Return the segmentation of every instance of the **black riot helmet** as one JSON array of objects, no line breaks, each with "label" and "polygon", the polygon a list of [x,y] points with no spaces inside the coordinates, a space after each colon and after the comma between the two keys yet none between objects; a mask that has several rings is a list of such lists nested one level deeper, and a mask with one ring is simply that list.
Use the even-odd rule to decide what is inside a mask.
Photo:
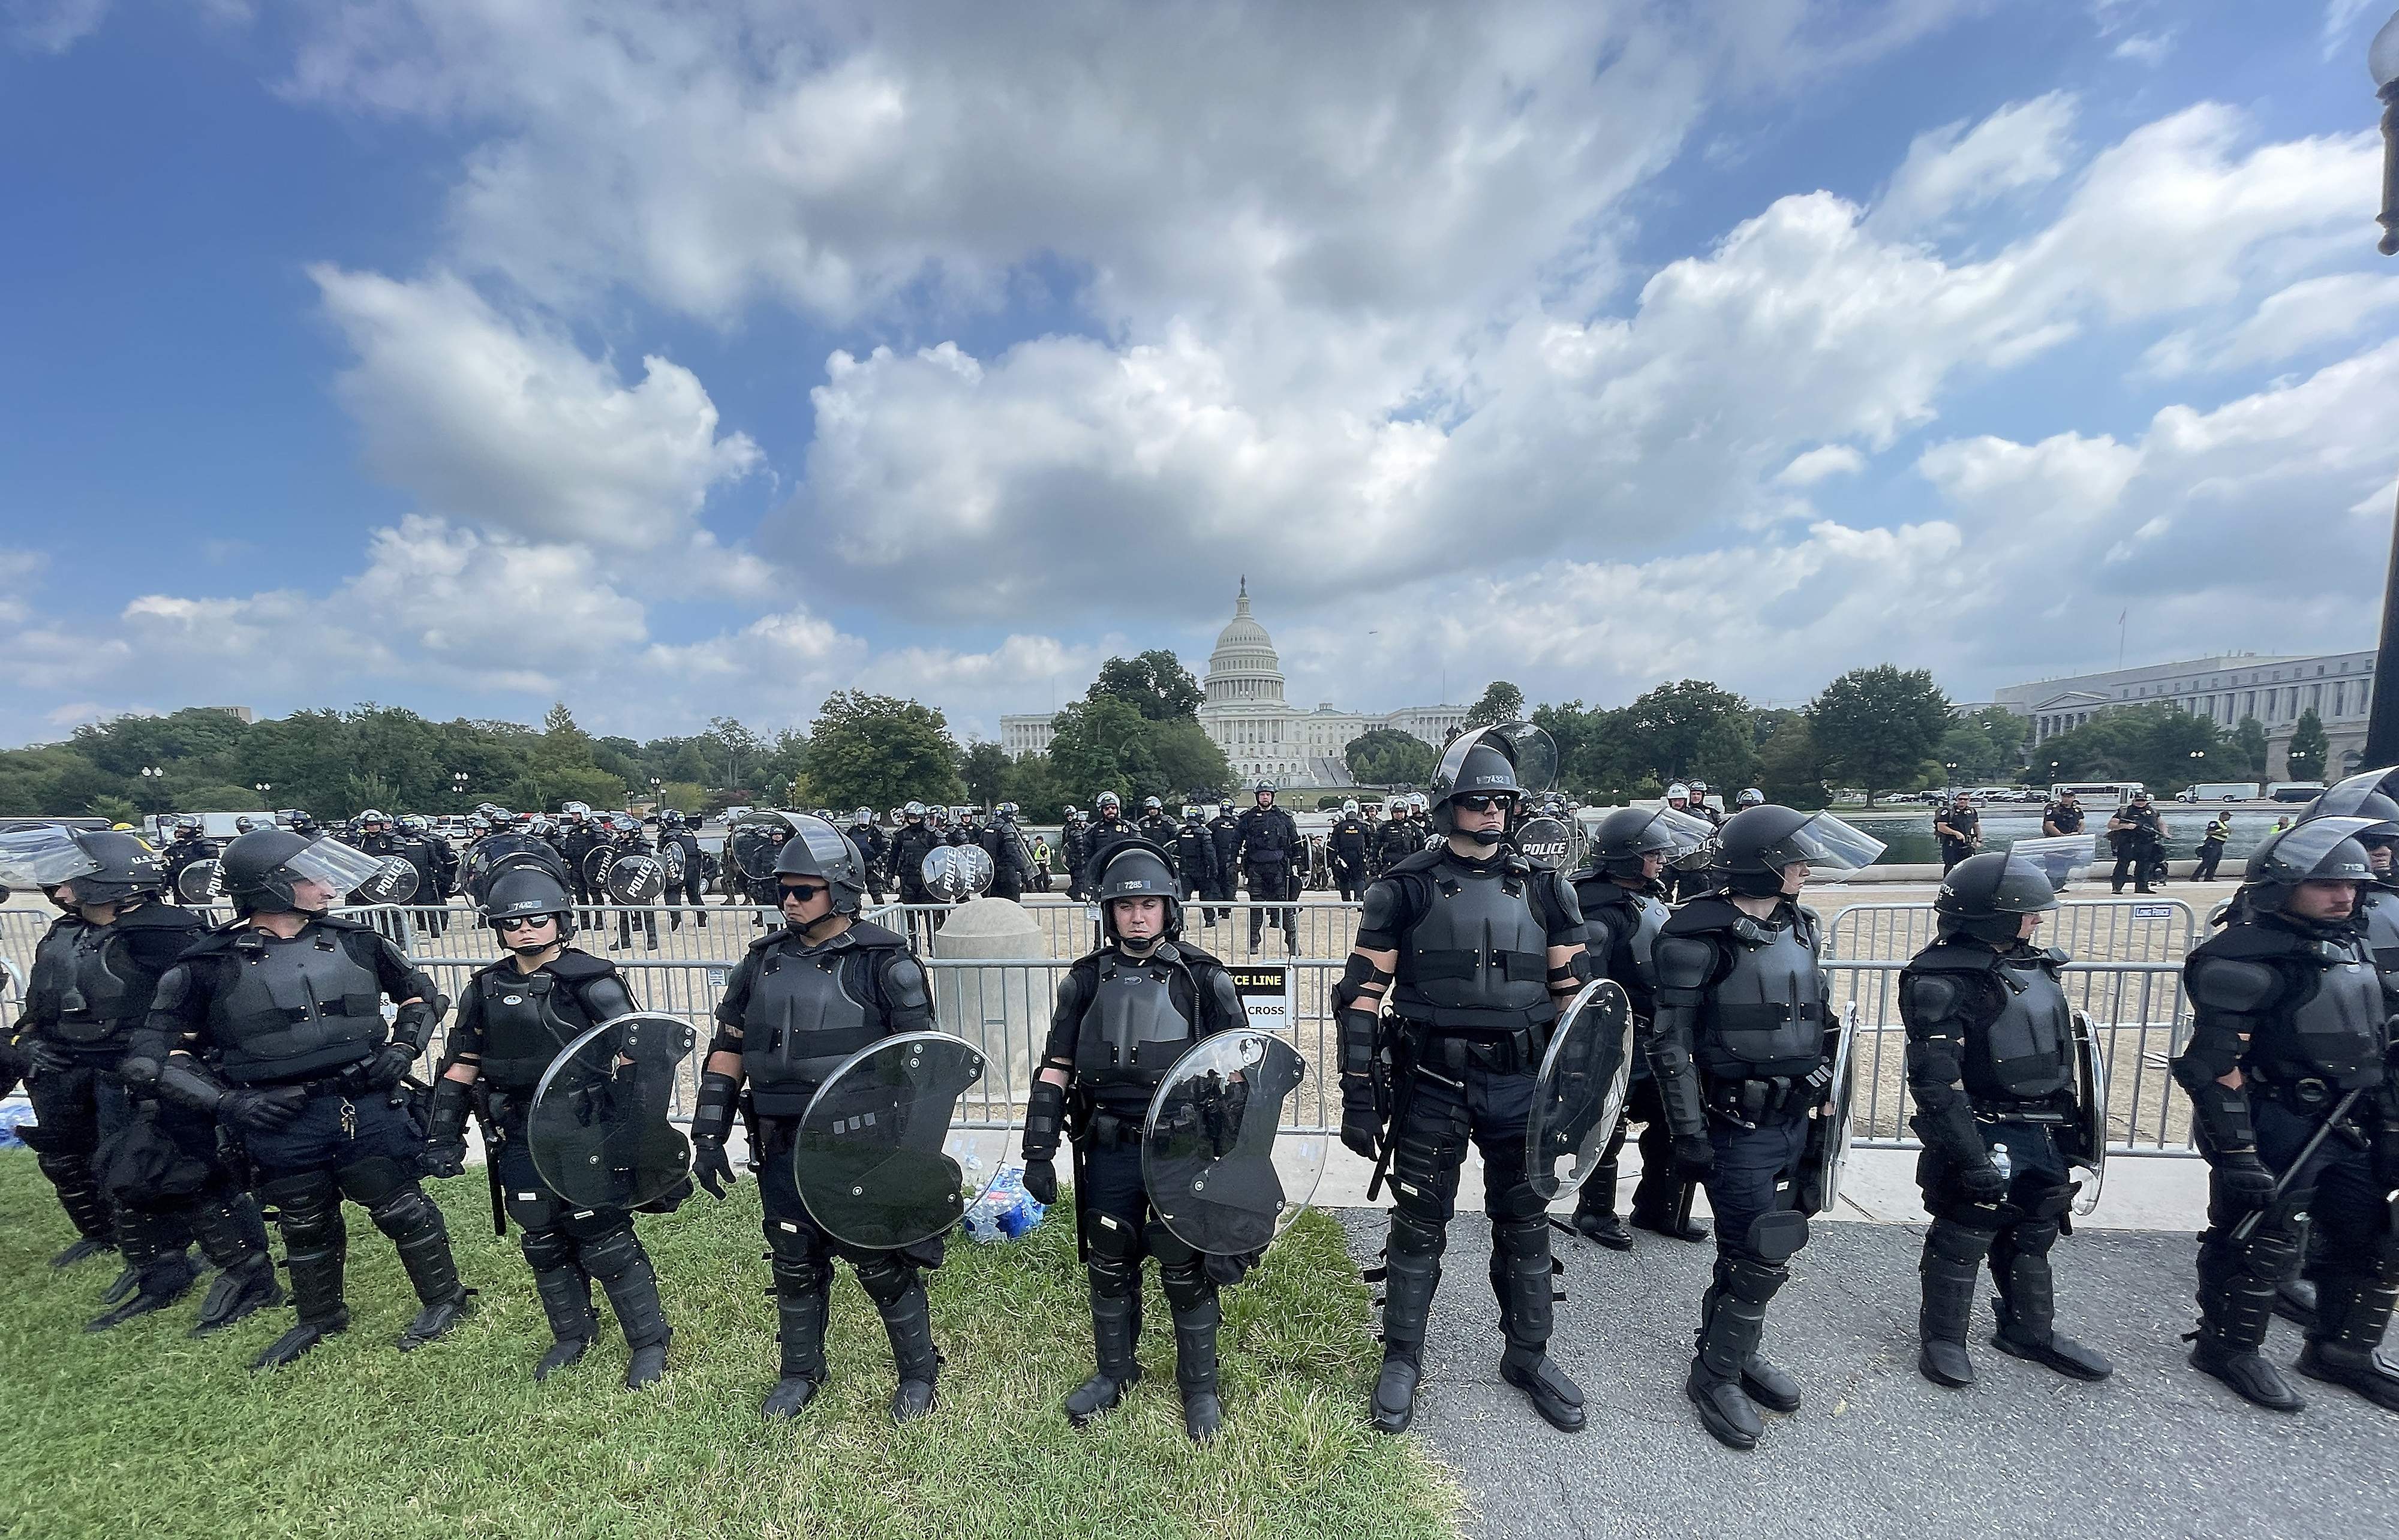
[{"label": "black riot helmet", "polygon": [[828,820],[812,815],[786,813],[793,835],[783,844],[772,869],[778,881],[786,876],[821,878],[831,889],[833,911],[841,914],[857,915],[863,900],[865,864],[855,844]]},{"label": "black riot helmet", "polygon": [[134,834],[112,831],[70,831],[59,826],[45,826],[18,833],[11,854],[24,859],[11,873],[11,879],[27,878],[53,891],[55,900],[71,901],[75,907],[101,907],[123,904],[138,896],[156,897],[166,885],[165,869],[156,853]]},{"label": "black riot helmet", "polygon": [[199,837],[203,830],[203,821],[198,816],[186,814],[177,817],[174,822],[175,836],[179,839]]},{"label": "black riot helmet", "polygon": [[2378,828],[2381,820],[2327,815],[2270,833],[2247,858],[2243,885],[2236,897],[2254,910],[2283,911],[2299,884],[2309,881],[2345,881],[2364,884],[2375,880],[2370,857],[2360,836]]},{"label": "black riot helmet", "polygon": [[1826,812],[1806,813],[1772,803],[1735,812],[1717,831],[1718,853],[1715,865],[1728,872],[1730,890],[1742,896],[1768,897],[1782,893],[1783,870],[1796,863],[1834,870],[1856,870],[1871,863],[1884,849],[1884,844]]},{"label": "black riot helmet", "polygon": [[[1507,796],[1519,811],[1527,795],[1546,791],[1555,777],[1555,745],[1546,731],[1525,723],[1511,722],[1463,733],[1446,748],[1430,779],[1428,808],[1434,830],[1445,838],[1457,832],[1452,801],[1468,796]],[[1471,836],[1485,847],[1498,844],[1503,831],[1486,831]]]},{"label": "black riot helmet", "polygon": [[1102,815],[1106,816],[1120,811],[1120,800],[1115,792],[1103,790],[1095,799],[1095,807]]},{"label": "black riot helmet", "polygon": [[[2339,781],[2317,796],[2299,816],[2299,824],[2329,817],[2373,819],[2374,827],[2359,831],[2354,837],[2368,850],[2370,859],[2377,854],[2399,848],[2399,803],[2385,787],[2391,777],[2399,776],[2399,769],[2386,768],[2361,772]],[[2385,856],[2386,864],[2377,871],[2377,880],[2388,885],[2399,882],[2399,863]]]},{"label": "black riot helmet", "polygon": [[1670,862],[1695,850],[1714,836],[1706,823],[1688,814],[1661,805],[1656,808],[1627,807],[1614,810],[1600,821],[1590,841],[1590,860],[1605,875],[1636,881],[1644,879],[1644,858],[1657,854]]},{"label": "black riot helmet", "polygon": [[1150,897],[1159,898],[1165,905],[1165,924],[1160,939],[1172,939],[1181,935],[1183,918],[1178,888],[1166,851],[1147,839],[1132,838],[1113,845],[1097,877],[1095,899],[1101,906],[1105,929],[1110,939],[1118,939],[1115,915],[1110,904],[1112,899]]},{"label": "black riot helmet", "polygon": [[508,868],[492,876],[485,890],[484,919],[497,934],[503,945],[513,951],[535,952],[546,949],[549,942],[518,944],[524,931],[501,929],[498,921],[547,914],[557,920],[556,940],[562,944],[576,934],[573,906],[565,886],[550,871],[531,864]]},{"label": "black riot helmet", "polygon": [[2056,910],[2060,901],[2046,871],[2029,859],[2004,852],[1987,852],[1961,859],[1945,877],[1934,903],[1940,933],[1945,938],[1962,934],[2002,951],[2020,940],[2022,916]]},{"label": "black riot helmet", "polygon": [[1162,812],[1163,806],[1162,800],[1156,796],[1151,796],[1145,799],[1143,805],[1145,812]]},{"label": "black riot helmet", "polygon": [[321,837],[312,841],[287,831],[268,829],[237,837],[226,848],[221,859],[221,876],[227,893],[238,913],[282,912],[313,914],[322,912],[303,909],[298,900],[294,885],[302,881],[321,883],[332,888],[337,900],[380,872],[381,861],[334,838]]}]

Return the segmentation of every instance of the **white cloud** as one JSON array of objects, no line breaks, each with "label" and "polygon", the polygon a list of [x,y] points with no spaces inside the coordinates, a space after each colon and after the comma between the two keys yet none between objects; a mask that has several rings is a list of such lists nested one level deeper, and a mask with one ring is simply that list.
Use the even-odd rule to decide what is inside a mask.
[{"label": "white cloud", "polygon": [[2111,51],[2111,57],[2154,66],[2162,62],[2172,51],[2180,35],[2177,31],[2169,30],[2156,33],[2133,34],[2122,38]]},{"label": "white cloud", "polygon": [[2003,107],[1971,128],[1962,120],[1918,136],[1869,219],[1868,229],[1886,239],[1937,231],[1958,215],[1971,212],[2012,192],[2053,182],[2066,170],[2077,104],[2072,95],[2061,91]]},{"label": "white cloud", "polygon": [[101,27],[108,7],[108,0],[7,0],[0,4],[0,28],[15,47],[28,52],[62,54]]},{"label": "white cloud", "polygon": [[2324,58],[2328,62],[2337,61],[2340,55],[2357,46],[2351,30],[2355,22],[2373,8],[2376,0],[2327,0],[2321,33]]},{"label": "white cloud", "polygon": [[369,458],[383,477],[415,493],[430,512],[465,518],[533,538],[578,540],[626,550],[650,550],[685,539],[711,487],[749,473],[762,459],[756,445],[740,432],[719,436],[717,410],[695,374],[661,357],[646,357],[642,382],[627,387],[611,360],[588,358],[566,335],[535,323],[509,321],[454,275],[439,274],[413,283],[319,264],[310,270],[331,316],[358,357],[338,381],[342,398],[365,432]]},{"label": "white cloud", "polygon": [[2175,377],[2270,364],[2317,349],[2353,342],[2362,330],[2399,309],[2399,276],[2350,272],[2305,279],[2269,295],[2246,318],[2226,328],[2180,330],[2158,341],[2142,356],[2142,371],[2159,377]]},{"label": "white cloud", "polygon": [[1837,476],[1853,475],[1863,470],[1866,463],[1864,455],[1849,445],[1823,445],[1798,454],[1773,478],[1776,483],[1804,490]]}]

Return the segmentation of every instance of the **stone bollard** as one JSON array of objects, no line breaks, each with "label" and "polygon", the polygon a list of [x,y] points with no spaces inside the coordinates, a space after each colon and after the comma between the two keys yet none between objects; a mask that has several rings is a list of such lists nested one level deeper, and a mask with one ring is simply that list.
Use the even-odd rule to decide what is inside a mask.
[{"label": "stone bollard", "polygon": [[[978,1046],[992,1064],[979,1093],[997,1100],[1023,1095],[1029,1087],[1033,1060],[1047,1032],[1058,973],[1046,966],[929,968],[937,1026]],[[932,958],[940,962],[987,960],[1041,964],[1050,960],[1039,923],[1023,907],[1010,899],[975,898],[951,912],[931,942]]]}]

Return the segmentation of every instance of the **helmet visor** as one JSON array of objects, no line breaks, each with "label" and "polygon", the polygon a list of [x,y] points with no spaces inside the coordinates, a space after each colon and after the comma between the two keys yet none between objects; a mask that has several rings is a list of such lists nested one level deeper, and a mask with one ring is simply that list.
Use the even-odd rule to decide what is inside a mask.
[{"label": "helmet visor", "polygon": [[382,871],[382,859],[330,837],[320,837],[282,863],[284,870],[296,879],[324,884],[342,895],[350,893]]},{"label": "helmet visor", "polygon": [[2297,824],[2273,840],[2271,844],[2252,858],[2248,873],[2254,879],[2294,883],[2319,876],[2329,880],[2368,880],[2371,869],[2319,871],[2329,863],[2340,869],[2356,864],[2333,860],[2343,843],[2366,835],[2381,826],[2379,820],[2358,817],[2326,817]]},{"label": "helmet visor", "polygon": [[1818,870],[1856,871],[1872,864],[1886,849],[1886,844],[1827,812],[1817,812],[1778,842],[1767,845],[1761,853],[1769,869],[1802,861]]},{"label": "helmet visor", "polygon": [[1655,851],[1663,854],[1670,862],[1695,853],[1715,839],[1715,831],[1711,824],[1694,816],[1661,805],[1640,832],[1638,848],[1644,855]]},{"label": "helmet visor", "polygon": [[15,886],[50,887],[100,870],[102,863],[83,849],[67,829],[58,826],[43,826],[0,832],[0,881]]}]

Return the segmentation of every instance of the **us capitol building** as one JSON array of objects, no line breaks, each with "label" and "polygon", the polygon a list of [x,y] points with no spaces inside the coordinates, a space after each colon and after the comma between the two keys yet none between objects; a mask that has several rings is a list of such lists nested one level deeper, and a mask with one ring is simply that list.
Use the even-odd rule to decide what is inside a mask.
[{"label": "us capitol building", "polygon": [[[1243,578],[1233,616],[1218,634],[1205,674],[1205,698],[1197,714],[1202,727],[1226,754],[1241,784],[1264,780],[1279,788],[1300,786],[1339,787],[1354,784],[1343,755],[1348,744],[1367,732],[1383,727],[1410,734],[1438,748],[1462,727],[1469,708],[1462,705],[1415,707],[1382,715],[1345,712],[1325,702],[1306,712],[1287,704],[1278,655],[1266,629],[1254,618]],[[1052,713],[1003,715],[1000,744],[1011,760],[1048,751],[1052,736]]]}]

